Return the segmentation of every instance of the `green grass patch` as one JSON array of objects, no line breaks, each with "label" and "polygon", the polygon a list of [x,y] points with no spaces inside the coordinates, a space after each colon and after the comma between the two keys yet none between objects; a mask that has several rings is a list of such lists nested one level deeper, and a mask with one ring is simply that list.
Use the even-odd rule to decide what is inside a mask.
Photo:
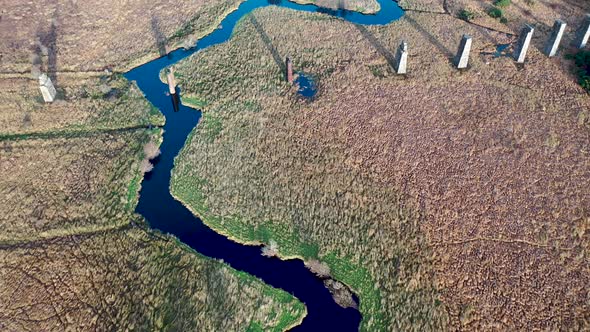
[{"label": "green grass patch", "polygon": [[488,9],[488,15],[493,18],[499,18],[503,17],[503,11],[500,9],[496,7],[490,7],[492,8]]},{"label": "green grass patch", "polygon": [[185,96],[181,96],[181,100],[182,104],[183,104],[196,109],[200,109],[204,108],[208,104],[206,100],[201,100],[195,97]]},{"label": "green grass patch", "polygon": [[475,18],[475,14],[469,10],[463,9],[459,12],[458,17],[459,18],[465,21],[470,21],[474,19]]},{"label": "green grass patch", "polygon": [[219,136],[223,129],[222,122],[218,114],[211,112],[202,112],[202,118],[200,121],[198,129],[206,138],[208,142],[212,142]]},{"label": "green grass patch", "polygon": [[509,6],[511,4],[511,0],[496,0],[495,2],[494,0],[494,5],[498,7],[504,8]]},{"label": "green grass patch", "polygon": [[574,60],[575,68],[575,74],[577,75],[579,84],[588,92],[590,93],[590,51],[583,50],[574,54],[570,54],[566,58]]}]

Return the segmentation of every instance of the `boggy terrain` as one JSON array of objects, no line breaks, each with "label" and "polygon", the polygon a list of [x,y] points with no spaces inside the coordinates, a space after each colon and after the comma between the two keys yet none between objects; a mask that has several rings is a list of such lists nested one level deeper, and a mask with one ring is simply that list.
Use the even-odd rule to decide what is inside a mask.
[{"label": "boggy terrain", "polygon": [[[590,163],[589,97],[565,69],[570,65],[561,57],[550,59],[539,52],[545,41],[543,33],[536,34],[525,66],[517,66],[510,57],[493,57],[497,44],[514,42],[515,36],[471,24],[447,14],[408,12],[401,20],[382,27],[361,27],[325,16],[264,7],[243,19],[229,42],[194,55],[175,66],[185,103],[204,107],[204,117],[179,156],[173,175],[172,192],[214,228],[243,242],[264,242],[284,257],[314,258],[328,264],[332,275],[358,292],[363,319],[362,330],[517,329],[577,330],[590,327],[589,293]],[[285,83],[283,60],[289,54],[295,69],[315,78],[320,93],[311,101],[297,96],[296,88]],[[464,32],[475,37],[468,71],[457,71],[450,61]],[[392,74],[393,54],[402,39],[409,43],[409,73],[402,77]]]},{"label": "boggy terrain", "polygon": [[49,105],[42,102],[37,81],[16,73],[1,78],[0,107],[0,226],[3,230],[0,236],[0,331],[107,330],[231,331],[246,330],[282,331],[300,322],[306,314],[305,306],[290,294],[273,288],[246,274],[235,270],[221,262],[199,255],[170,236],[150,230],[143,219],[134,212],[143,175],[153,167],[149,161],[158,155],[164,118],[141,94],[135,85],[116,74],[92,75],[75,73],[60,75],[58,99]]}]

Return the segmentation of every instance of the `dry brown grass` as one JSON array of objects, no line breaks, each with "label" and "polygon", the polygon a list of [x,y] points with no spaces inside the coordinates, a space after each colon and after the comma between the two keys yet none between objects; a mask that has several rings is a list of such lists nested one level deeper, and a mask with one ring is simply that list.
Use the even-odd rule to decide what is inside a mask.
[{"label": "dry brown grass", "polygon": [[128,223],[129,216],[133,213],[140,178],[139,162],[143,157],[142,146],[150,140],[150,134],[146,129],[128,132],[90,135],[86,137],[69,137],[49,139],[32,139],[1,142],[0,171],[4,174],[0,182],[0,192],[4,200],[0,207],[0,226],[3,230],[0,241],[5,242],[76,233]]},{"label": "dry brown grass", "polygon": [[[564,68],[564,59],[548,59],[538,51],[536,39],[524,69],[518,68],[510,58],[491,58],[496,44],[512,41],[511,37],[471,25],[447,15],[409,13],[399,21],[384,27],[360,27],[314,14],[269,8],[254,13],[258,29],[246,18],[230,42],[198,54],[176,67],[186,99],[204,101],[208,104],[200,126],[182,154],[174,174],[173,192],[225,231],[242,230],[235,235],[246,240],[271,236],[286,253],[302,252],[291,248],[283,233],[294,235],[296,244],[319,245],[319,258],[328,260],[333,252],[366,268],[381,297],[380,310],[363,306],[364,291],[360,290],[364,329],[436,329],[441,324],[454,329],[582,329],[590,324],[587,286],[590,282],[589,249],[590,164],[589,97]],[[292,57],[295,68],[317,76],[320,92],[312,103],[302,100],[283,81],[282,70],[271,53]],[[459,72],[449,63],[463,32],[475,37],[469,71]],[[393,76],[388,60],[402,38],[410,43],[409,73],[405,78]],[[435,305],[438,297],[444,306]]]},{"label": "dry brown grass", "polygon": [[121,71],[156,57],[175,47],[187,39],[194,39],[202,36],[216,27],[224,16],[239,4],[240,0],[218,1],[192,1],[186,0],[171,2],[163,0],[154,1],[146,0],[122,1],[113,0],[105,1],[44,1],[26,2],[18,0],[3,1],[0,24],[0,71],[25,72],[30,70],[33,56],[37,54],[44,63],[45,70],[62,72],[69,71],[99,71],[109,67]]},{"label": "dry brown grass", "polygon": [[287,293],[273,289],[254,278],[232,269],[222,263],[196,254],[168,237],[155,235],[150,231],[135,228],[126,230],[117,230],[85,236],[75,236],[31,243],[21,246],[0,248],[0,328],[4,331],[60,331],[64,330],[93,331],[131,330],[152,331],[245,331],[251,326],[258,326],[267,331],[277,330],[285,317],[302,317],[304,306]]},{"label": "dry brown grass", "polygon": [[19,76],[0,79],[0,136],[66,132],[76,132],[106,130],[113,130],[134,127],[146,127],[150,125],[164,125],[164,116],[148,102],[136,85],[117,75],[92,76],[71,74],[60,77],[58,86],[58,99],[52,103],[43,103],[37,80]]},{"label": "dry brown grass", "polygon": [[568,25],[562,44],[567,47],[571,41],[584,16],[590,9],[590,3],[582,0],[561,0],[557,1],[539,0],[511,0],[508,6],[500,8],[506,21],[502,23],[500,19],[489,17],[488,12],[494,5],[496,0],[400,0],[399,5],[404,9],[410,11],[427,11],[448,14],[457,17],[462,10],[467,10],[475,16],[469,21],[484,27],[515,34],[519,34],[524,24],[530,24],[536,27],[535,38],[539,47],[543,45],[555,20],[560,19],[564,20]]},{"label": "dry brown grass", "polygon": [[[519,33],[525,23],[534,25],[537,29],[536,34],[543,35],[543,40],[547,36],[556,19],[563,19],[569,26],[564,37],[564,44],[568,44],[573,39],[573,34],[581,22],[585,13],[590,12],[590,3],[582,0],[561,0],[557,1],[539,0],[511,0],[511,4],[502,8],[503,14],[507,21],[504,25],[500,21],[489,16],[487,12],[493,5],[495,1],[489,0],[448,0],[447,4],[447,8],[452,15],[457,15],[463,9],[467,9],[474,13],[476,17],[473,21],[478,24],[509,32]],[[422,2],[419,0],[413,0],[416,2]]]},{"label": "dry brown grass", "polygon": [[[108,73],[66,72],[72,70],[96,70],[113,65],[120,70],[155,49],[155,43],[149,38],[138,38],[138,34],[145,34],[151,11],[175,16],[165,23],[162,33],[168,36],[181,24],[186,24],[190,33],[201,34],[215,24],[231,3],[207,4],[198,21],[186,22],[196,12],[179,11],[178,4],[169,10],[161,10],[161,4],[108,2],[81,4],[74,2],[49,4],[46,12],[31,10],[31,6],[39,9],[43,4],[12,2],[3,7],[0,20],[0,71],[13,71],[0,77],[0,229],[0,327],[1,331],[112,330],[231,331],[253,329],[281,331],[300,321],[305,314],[305,306],[291,295],[268,286],[246,274],[232,269],[222,263],[199,255],[169,236],[163,236],[147,228],[134,212],[143,175],[142,163],[157,156],[161,130],[146,127],[162,125],[165,119],[143,96],[136,86],[118,75]],[[35,77],[40,69],[57,77],[58,100],[48,105],[42,102]],[[41,37],[44,44],[29,48],[31,34],[46,34]],[[55,23],[55,39],[47,44],[50,23]],[[202,3],[192,2],[180,5],[201,9]],[[126,17],[140,20],[135,25],[122,22]],[[31,61],[29,54],[40,51],[41,58]],[[42,68],[31,68],[31,62],[43,62]],[[41,19],[53,11],[54,21]],[[109,22],[97,20],[95,15],[109,17]],[[120,16],[111,15],[118,7]],[[112,34],[125,29],[126,34]]]}]

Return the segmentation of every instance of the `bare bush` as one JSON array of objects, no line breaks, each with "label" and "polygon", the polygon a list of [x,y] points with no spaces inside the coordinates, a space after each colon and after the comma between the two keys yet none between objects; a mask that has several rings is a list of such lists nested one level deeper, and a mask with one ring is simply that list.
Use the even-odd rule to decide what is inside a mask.
[{"label": "bare bush", "polygon": [[151,160],[155,158],[160,155],[161,151],[159,149],[158,145],[153,141],[149,141],[144,147],[144,151],[145,157],[149,160]]},{"label": "bare bush", "polygon": [[279,251],[278,250],[278,245],[274,240],[270,240],[270,244],[265,246],[261,249],[262,255],[266,257],[274,257],[278,256]]},{"label": "bare bush", "polygon": [[330,277],[330,269],[328,265],[315,259],[312,259],[305,262],[305,266],[312,272],[321,278],[325,278]]},{"label": "bare bush", "polygon": [[140,165],[141,172],[145,174],[145,173],[149,173],[153,168],[153,166],[151,162],[147,159],[143,159]]}]

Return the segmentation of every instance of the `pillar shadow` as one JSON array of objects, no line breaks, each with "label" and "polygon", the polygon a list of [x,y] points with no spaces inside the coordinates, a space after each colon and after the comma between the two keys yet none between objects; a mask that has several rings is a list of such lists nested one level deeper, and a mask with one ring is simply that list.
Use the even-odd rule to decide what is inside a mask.
[{"label": "pillar shadow", "polygon": [[388,63],[391,68],[395,71],[395,58],[394,54],[385,47],[381,43],[375,36],[362,25],[355,24],[354,25],[364,38],[384,57]]},{"label": "pillar shadow", "polygon": [[38,29],[37,34],[37,42],[34,48],[33,52],[35,56],[32,65],[41,69],[43,56],[47,58],[45,71],[54,84],[55,86],[57,83],[57,73],[58,69],[57,64],[57,47],[56,43],[58,37],[56,21],[57,17],[57,10],[53,15],[54,17],[48,30]]},{"label": "pillar shadow", "polygon": [[445,47],[438,39],[426,30],[417,22],[409,16],[405,16],[404,19],[409,23],[421,34],[433,45],[442,53],[448,58],[451,63],[453,63],[455,54],[454,52]]},{"label": "pillar shadow", "polygon": [[254,27],[260,36],[261,39],[272,56],[276,64],[282,72],[285,72],[286,68],[282,58],[276,49],[273,45],[271,40],[253,14],[248,14],[249,18]]},{"label": "pillar shadow", "polygon": [[316,8],[316,12],[332,16],[337,17],[345,18],[351,12],[345,9],[345,7],[344,0],[339,0],[335,10],[333,9],[325,7],[318,7]]},{"label": "pillar shadow", "polygon": [[151,27],[152,33],[156,41],[156,45],[160,56],[163,56],[167,54],[166,47],[166,38],[164,34],[161,29],[159,20],[156,16],[152,16],[151,21]]},{"label": "pillar shadow", "polygon": [[537,27],[546,27],[548,26],[544,24],[540,18],[533,14],[531,10],[524,8],[519,4],[515,2],[512,2],[510,6],[513,6],[519,10],[525,17],[529,17],[537,23],[533,24]]}]

